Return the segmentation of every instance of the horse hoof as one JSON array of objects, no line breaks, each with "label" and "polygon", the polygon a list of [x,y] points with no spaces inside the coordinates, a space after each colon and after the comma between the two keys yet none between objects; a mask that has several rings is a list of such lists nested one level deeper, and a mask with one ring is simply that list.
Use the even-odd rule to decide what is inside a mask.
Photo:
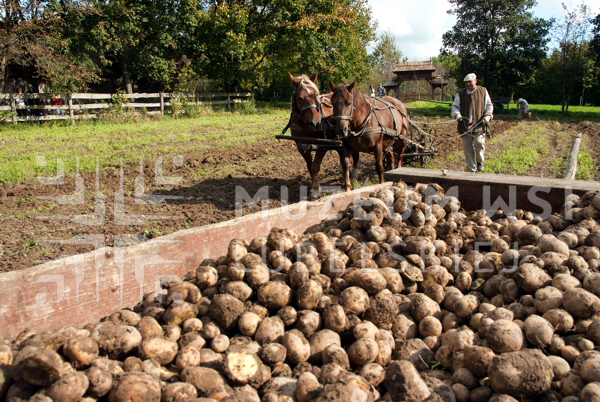
[{"label": "horse hoof", "polygon": [[321,196],[320,191],[311,190],[309,194],[309,198],[312,200],[316,200],[320,198]]}]

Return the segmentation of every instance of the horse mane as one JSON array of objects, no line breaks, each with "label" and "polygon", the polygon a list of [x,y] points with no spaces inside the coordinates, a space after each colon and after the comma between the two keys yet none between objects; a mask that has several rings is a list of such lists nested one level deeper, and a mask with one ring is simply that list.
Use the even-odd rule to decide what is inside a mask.
[{"label": "horse mane", "polygon": [[296,77],[300,82],[300,86],[307,90],[310,94],[314,93],[316,96],[320,95],[320,92],[318,88],[310,79],[306,74],[299,75],[301,76]]}]

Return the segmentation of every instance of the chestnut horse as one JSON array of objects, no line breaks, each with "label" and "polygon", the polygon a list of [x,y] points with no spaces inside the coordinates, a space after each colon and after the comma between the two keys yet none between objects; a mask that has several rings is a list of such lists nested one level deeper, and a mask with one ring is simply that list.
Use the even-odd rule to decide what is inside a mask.
[{"label": "chestnut horse", "polygon": [[[331,94],[321,95],[317,86],[318,80],[318,71],[311,76],[303,75],[296,77],[289,73],[292,87],[295,88],[291,101],[291,113],[289,122],[283,132],[290,128],[292,137],[318,138],[327,138],[328,119],[333,115],[333,109],[331,102]],[[323,150],[316,150],[314,160],[309,144],[299,141],[295,141],[298,150],[304,159],[311,177],[310,199],[314,199],[320,197],[320,184],[318,178],[322,161],[327,151]],[[354,163],[353,176],[356,176],[356,167],[358,163],[358,153],[352,153]]]},{"label": "chestnut horse", "polygon": [[349,161],[349,154],[356,151],[375,154],[376,169],[381,184],[384,180],[383,176],[384,170],[384,153],[392,147],[394,151],[390,153],[392,168],[396,168],[401,166],[404,149],[404,138],[408,138],[409,123],[405,105],[397,99],[388,97],[373,99],[362,93],[355,87],[355,83],[336,86],[330,81],[330,86],[333,92],[331,99],[333,110],[333,118],[336,123],[336,134],[342,141],[344,149],[340,158],[342,166],[346,191],[352,189],[348,167]]}]

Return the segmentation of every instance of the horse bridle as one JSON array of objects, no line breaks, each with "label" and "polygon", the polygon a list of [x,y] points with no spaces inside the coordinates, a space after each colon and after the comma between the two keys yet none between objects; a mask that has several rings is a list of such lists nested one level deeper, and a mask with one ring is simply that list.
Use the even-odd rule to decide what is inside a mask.
[{"label": "horse bridle", "polygon": [[332,119],[336,121],[341,120],[346,120],[351,121],[353,117],[352,115],[355,108],[354,105],[354,96],[351,92],[352,100],[351,104],[350,115],[348,116],[332,116]]},{"label": "horse bridle", "polygon": [[[305,124],[308,124],[308,121],[304,115],[303,116],[304,111],[311,109],[317,109],[322,119],[324,118],[324,114],[321,105],[323,103],[319,101],[319,97],[315,94],[309,95],[314,97],[315,103],[306,105],[308,106],[301,107],[298,105],[297,96],[297,91],[294,91],[293,98],[292,111],[298,116],[302,119]],[[294,111],[294,106],[299,108],[299,112]]]}]

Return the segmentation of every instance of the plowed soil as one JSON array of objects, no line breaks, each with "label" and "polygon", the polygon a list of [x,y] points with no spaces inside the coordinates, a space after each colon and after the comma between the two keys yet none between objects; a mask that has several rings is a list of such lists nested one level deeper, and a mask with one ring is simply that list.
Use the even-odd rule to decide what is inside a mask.
[{"label": "plowed soil", "polygon": [[[144,165],[145,194],[180,197],[149,205],[136,203],[134,197],[134,182],[141,168],[135,165],[124,166],[122,180],[119,169],[100,171],[98,177],[94,174],[84,175],[85,191],[82,199],[73,198],[62,206],[65,199],[48,199],[61,195],[74,194],[75,182],[73,177],[67,177],[62,185],[49,186],[36,181],[3,189],[0,198],[0,272],[23,269],[63,256],[87,252],[102,246],[124,246],[183,229],[211,224],[236,217],[236,194],[252,197],[258,194],[268,195],[268,206],[272,208],[280,206],[287,191],[287,202],[294,203],[307,195],[309,184],[309,175],[304,162],[292,143],[268,138],[249,148],[184,155],[184,160],[180,167],[165,167],[162,175],[182,178],[176,185],[154,185],[154,165]],[[549,150],[544,162],[532,167],[524,174],[542,177],[560,177],[549,161],[567,153],[575,133],[582,130],[587,138],[587,150],[596,160],[600,155],[600,123],[557,123],[552,126],[564,139]],[[436,137],[438,153],[429,166],[453,170],[462,170],[464,166],[461,141],[457,136],[454,124],[432,126],[432,132]],[[322,186],[342,186],[337,153],[328,153],[323,162],[320,176]],[[359,167],[359,182],[377,182],[372,155],[362,155]],[[504,132],[519,123],[513,117],[492,121],[493,136]],[[485,155],[491,155],[507,146],[489,140]],[[95,194],[96,180],[105,199],[104,209]],[[260,211],[261,205],[251,209],[244,203],[243,214]],[[538,123],[529,120],[521,126],[525,128]],[[124,199],[124,214],[120,213],[120,199]],[[432,120],[427,118],[418,118],[422,121]]]}]

